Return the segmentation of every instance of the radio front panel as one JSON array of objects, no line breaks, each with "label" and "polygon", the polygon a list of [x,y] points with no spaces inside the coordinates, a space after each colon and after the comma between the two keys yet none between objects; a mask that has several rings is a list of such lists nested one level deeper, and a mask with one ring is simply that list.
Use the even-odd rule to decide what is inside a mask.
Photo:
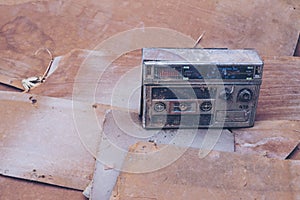
[{"label": "radio front panel", "polygon": [[[205,128],[212,127],[219,128],[250,127],[254,125],[255,117],[261,82],[263,69],[263,63],[255,51],[251,50],[224,50],[186,49],[152,49],[143,49],[143,56],[142,73],[143,79],[142,88],[141,113],[144,128]],[[177,50],[179,51],[179,56],[172,59],[170,58],[176,54]],[[162,55],[166,50],[167,56]],[[185,59],[183,55],[190,55]],[[152,56],[156,53],[156,57]]]}]

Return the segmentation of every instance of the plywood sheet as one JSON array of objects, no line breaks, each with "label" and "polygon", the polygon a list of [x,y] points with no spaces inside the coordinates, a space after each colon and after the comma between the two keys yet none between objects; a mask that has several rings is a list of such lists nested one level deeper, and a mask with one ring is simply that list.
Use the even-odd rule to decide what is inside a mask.
[{"label": "plywood sheet", "polygon": [[292,1],[279,0],[262,2],[258,0],[254,0],[242,2],[233,2],[229,0],[217,1],[199,0],[179,1],[175,0],[150,2],[137,2],[133,0],[122,2],[118,0],[104,0],[98,1],[94,0],[74,1],[69,0],[57,1],[36,1],[21,0],[17,1],[0,2],[0,11],[3,15],[0,22],[0,37],[1,55],[12,55],[14,59],[23,55],[29,55],[41,47],[47,47],[55,50],[57,56],[76,48],[92,49],[103,40],[121,31],[139,27],[160,27],[171,28],[197,39],[202,32],[207,31],[202,45],[206,47],[225,47],[234,48],[255,47],[262,53],[268,55],[292,55],[297,41],[299,28],[299,5],[296,0]]},{"label": "plywood sheet", "polygon": [[261,91],[257,111],[256,120],[300,120],[300,61],[299,57],[265,57],[264,59],[265,65],[263,75],[263,82],[261,87]]},{"label": "plywood sheet", "polygon": [[[14,79],[20,79],[38,75],[43,73],[49,61],[48,55],[33,55],[40,48],[49,48],[54,56],[62,56],[75,49],[97,49],[97,46],[115,34],[135,28],[155,27],[168,28],[179,32],[195,40],[206,30],[205,36],[201,42],[201,46],[206,47],[251,48],[257,48],[262,55],[280,56],[292,55],[296,46],[300,26],[299,21],[300,15],[298,11],[300,8],[296,0],[292,1],[278,0],[272,2],[255,0],[240,2],[233,2],[229,0],[217,1],[199,0],[187,1],[179,1],[175,0],[139,3],[133,0],[125,2],[106,0],[98,1],[94,0],[74,1],[69,0],[57,1],[32,1],[23,0],[15,1],[0,2],[0,12],[2,16],[0,22],[0,52],[2,56],[0,62],[0,73]],[[129,46],[130,42],[119,46]],[[68,76],[64,82],[70,81]],[[56,86],[61,83],[58,79]],[[73,74],[75,70],[67,73]],[[184,47],[192,47],[192,44]]]},{"label": "plywood sheet", "polygon": [[[123,172],[119,177],[111,199],[123,200],[144,199],[158,199],[162,200],[167,199],[234,199],[299,199],[300,195],[300,184],[299,173],[300,167],[299,162],[282,160],[270,159],[260,156],[244,155],[242,156],[234,153],[230,153],[213,151],[207,156],[201,159],[198,156],[198,152],[190,149],[186,151],[184,155],[171,165],[153,172],[149,173],[136,174]],[[161,150],[151,144],[140,143],[132,147],[131,152],[143,154],[143,159],[135,159],[133,155],[128,156],[124,165],[130,168],[134,168],[147,164],[150,153]]]},{"label": "plywood sheet", "polygon": [[101,130],[96,130],[91,128],[91,124],[86,124],[85,132],[81,129],[77,129],[76,123],[79,120],[83,123],[88,123],[83,119],[76,119],[72,116],[75,113],[85,116],[86,120],[90,120],[85,113],[92,109],[96,110],[96,114],[100,123],[103,119],[105,112],[101,110],[100,105],[96,106],[86,103],[77,104],[74,108],[75,103],[71,101],[67,100],[38,96],[34,96],[27,94],[7,92],[0,92],[0,111],[1,121],[0,125],[1,129],[0,136],[0,174],[10,176],[42,182],[78,189],[84,189],[92,178],[95,161],[93,153],[98,144],[98,140]]},{"label": "plywood sheet", "polygon": [[237,152],[263,155],[267,157],[285,159],[290,154],[300,141],[299,133],[300,111],[300,76],[299,69],[300,59],[297,57],[264,57],[265,66],[264,67],[263,78],[257,110],[255,126],[253,128],[243,129],[232,129],[236,136],[236,148]]},{"label": "plywood sheet", "polygon": [[[93,184],[91,195],[92,199],[109,199],[111,192],[116,181],[120,170],[122,170],[122,165],[128,151],[129,147],[139,141],[150,141],[156,145],[163,144],[171,144],[187,148],[191,147],[196,149],[205,148],[209,149],[209,148],[221,151],[232,152],[234,151],[234,134],[226,130],[209,130],[205,129],[197,130],[188,129],[182,130],[156,130],[152,131],[143,129],[137,113],[133,112],[129,113],[123,110],[112,110],[107,113],[103,127],[103,131],[100,145],[99,146],[99,154],[94,173]],[[183,152],[179,152],[175,155],[170,152],[169,156],[171,159],[173,154],[174,159],[181,156]],[[171,163],[169,162],[162,162],[159,164],[166,166]],[[160,156],[157,156],[158,161]]]},{"label": "plywood sheet", "polygon": [[258,121],[253,128],[241,129],[234,129],[232,130],[235,135],[235,147],[237,152],[243,155],[246,154],[255,154],[271,158],[286,159],[295,148],[296,148],[300,141],[300,136],[299,132],[300,128],[300,121],[286,121],[275,120],[271,121]]},{"label": "plywood sheet", "polygon": [[[61,59],[57,65],[56,69],[42,85],[29,92],[31,93],[46,96],[58,97],[68,99],[76,99],[81,101],[92,100],[100,104],[113,105],[117,107],[129,108],[136,110],[139,108],[139,101],[141,77],[140,67],[141,59],[141,54],[140,50],[134,51],[129,54],[125,54],[114,62],[112,58],[113,56],[104,51],[99,51],[83,50],[77,49],[61,57]],[[130,105],[125,105],[127,102],[123,104],[112,102],[121,96],[127,96],[128,93],[133,94],[134,92],[134,99],[131,95]],[[104,63],[103,60],[112,60],[112,62]],[[76,89],[82,90],[76,93]],[[85,93],[89,90],[92,93]],[[188,42],[192,43],[192,39]]]},{"label": "plywood sheet", "polygon": [[[134,110],[139,110],[139,92],[141,74],[139,69],[141,52],[137,51],[125,55],[111,64],[106,68],[99,64],[104,55],[100,52],[92,54],[93,51],[75,50],[61,58],[56,70],[47,80],[44,84],[31,91],[33,93],[48,96],[59,97],[71,99],[75,84],[80,83],[86,87],[93,90],[93,97],[96,102],[104,104],[118,104],[119,107],[129,107]],[[300,87],[300,76],[299,71],[300,59],[293,57],[264,57],[265,66],[264,67],[263,81],[257,111],[256,120],[300,120]],[[86,58],[92,62],[88,63],[90,71],[97,71],[92,75],[88,74],[80,78],[76,77],[78,70]],[[121,103],[116,102],[120,96],[127,97],[129,92],[130,96]]]},{"label": "plywood sheet", "polygon": [[197,149],[201,148],[205,137],[210,134],[219,136],[216,139],[214,146],[211,147],[217,150],[221,151],[234,152],[234,137],[232,133],[227,130],[213,129],[177,129],[149,130],[142,128],[141,121],[139,117],[138,113],[133,112],[129,113],[127,111],[119,110],[114,109],[109,112],[107,112],[103,126],[103,132],[102,137],[110,141],[110,142],[118,147],[127,151],[129,147],[139,141],[151,141],[157,144],[170,144],[182,146],[192,147]]},{"label": "plywood sheet", "polygon": [[44,184],[34,182],[30,181],[17,179],[15,178],[0,176],[0,192],[1,190],[0,196],[1,200],[10,200],[15,199],[30,200],[34,199],[53,200],[69,199],[76,200],[86,200],[81,191],[70,189]]}]

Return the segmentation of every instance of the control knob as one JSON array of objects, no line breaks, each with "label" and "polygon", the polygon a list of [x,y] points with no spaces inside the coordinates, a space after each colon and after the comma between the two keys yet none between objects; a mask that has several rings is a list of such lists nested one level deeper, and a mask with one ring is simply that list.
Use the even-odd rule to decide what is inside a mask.
[{"label": "control knob", "polygon": [[251,90],[244,88],[246,89],[242,89],[239,93],[238,96],[238,100],[243,102],[247,102],[251,101],[252,97],[252,93]]}]

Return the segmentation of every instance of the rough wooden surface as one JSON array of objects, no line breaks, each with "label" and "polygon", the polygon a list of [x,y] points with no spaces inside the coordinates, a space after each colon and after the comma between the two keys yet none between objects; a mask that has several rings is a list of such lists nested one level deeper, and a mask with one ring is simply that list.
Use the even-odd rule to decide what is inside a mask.
[{"label": "rough wooden surface", "polygon": [[299,130],[300,130],[300,121],[273,120],[271,121],[257,121],[253,128],[241,129],[233,129],[232,131],[235,135],[235,148],[237,152],[243,155],[246,154],[255,154],[271,158],[286,159],[290,154],[297,146],[299,144],[300,138]]},{"label": "rough wooden surface", "polygon": [[[264,69],[263,79],[256,118],[257,121],[268,120],[300,120],[300,66],[300,58],[296,57],[264,57],[265,64]],[[32,93],[41,94],[47,96],[60,97],[70,99],[72,95],[75,74],[83,58],[89,53],[79,50],[65,56],[57,69],[44,84],[33,90]],[[117,83],[121,77],[134,68],[140,63],[140,52],[137,51],[130,54],[126,54],[104,70],[103,74],[99,80],[91,79],[88,77],[85,78],[86,84],[90,84],[91,88],[97,86],[95,93],[96,100],[100,103],[109,104],[111,103],[111,97],[115,89],[121,85],[117,85]],[[131,81],[138,89],[140,85],[140,73],[138,70],[135,72],[135,80],[133,77]],[[132,109],[138,110],[138,100],[136,103],[132,103]],[[93,58],[97,60],[96,56]]]},{"label": "rough wooden surface", "polygon": [[[298,120],[299,116],[298,85],[299,77],[297,73],[299,60],[288,57],[272,57],[275,56],[290,56],[294,51],[298,37],[299,25],[299,4],[297,0],[282,0],[266,1],[252,0],[245,2],[234,2],[229,0],[219,1],[197,0],[187,1],[152,1],[139,2],[132,0],[126,1],[112,0],[91,0],[77,1],[65,0],[59,1],[53,0],[47,1],[25,0],[0,1],[1,18],[0,23],[0,74],[13,79],[21,79],[42,74],[49,61],[48,54],[34,55],[35,51],[42,47],[47,47],[53,52],[54,56],[64,55],[61,65],[53,75],[44,84],[32,91],[33,94],[41,94],[47,96],[71,99],[76,73],[87,52],[73,49],[87,49],[91,50],[106,39],[119,32],[134,28],[141,28],[151,26],[170,28],[183,33],[192,38],[197,39],[202,32],[207,31],[201,42],[202,47],[257,48],[262,55],[268,55],[266,62],[266,71],[261,96],[257,116],[257,120]],[[140,53],[126,54],[106,71],[97,88],[95,100],[99,103],[110,103],[111,93],[120,77],[132,67],[140,64]],[[0,84],[0,90],[15,90]],[[88,87],[91,80],[87,75],[85,82]],[[136,101],[130,107],[136,110]],[[5,187],[6,192],[15,190]],[[33,199],[23,195],[23,199]],[[282,72],[282,68],[291,70]],[[280,88],[285,90],[282,96]],[[2,107],[1,112],[7,109]]]},{"label": "rough wooden surface", "polygon": [[300,72],[300,61],[299,57],[264,57],[265,67],[264,66],[263,78],[257,110],[255,126],[253,128],[243,129],[233,129],[236,139],[236,150],[241,153],[245,154],[246,153],[263,155],[269,157],[284,159],[289,155],[298,144],[300,140],[299,132],[300,126]]},{"label": "rough wooden surface", "polygon": [[[261,2],[257,0],[253,0],[241,3],[228,0],[222,1],[209,1],[205,0],[197,1],[176,1],[178,0],[151,2],[137,2],[133,0],[123,2],[106,0],[98,1],[93,0],[77,1],[66,0],[62,1],[18,1],[0,2],[0,11],[2,15],[0,22],[0,51],[1,55],[0,66],[0,73],[13,78],[25,78],[42,74],[49,60],[47,55],[33,55],[37,50],[45,47],[51,50],[55,56],[64,55],[75,49],[93,49],[106,39],[117,33],[134,28],[141,28],[150,26],[174,29],[196,40],[203,31],[207,32],[200,44],[204,47],[255,48],[263,55],[277,56],[292,55],[298,39],[299,23],[299,4],[295,1],[278,0]],[[240,9],[242,7],[248,9]]]},{"label": "rough wooden surface", "polygon": [[[187,199],[191,200],[196,199],[273,199],[299,199],[300,195],[300,183],[299,174],[300,166],[298,161],[287,161],[265,158],[261,156],[240,155],[229,153],[213,151],[206,157],[201,160],[198,156],[198,151],[190,149],[186,151],[184,155],[171,165],[151,173],[136,174],[123,172],[119,177],[111,199],[116,200],[151,199],[156,200],[175,199]],[[153,147],[153,144],[139,143],[131,148],[131,152],[139,153],[144,155],[143,159],[134,159],[134,156],[128,156],[124,165],[135,168],[137,164],[138,166],[147,163],[147,157],[151,152],[158,151],[157,147]]]},{"label": "rough wooden surface", "polygon": [[[237,129],[233,130],[236,135],[237,152],[263,155],[267,157],[274,157],[284,159],[295,147],[299,143],[299,139],[297,131],[299,126],[299,122],[294,120],[299,120],[300,106],[299,81],[298,68],[300,59],[292,57],[264,57],[265,64],[263,80],[257,113],[257,121],[255,127],[251,129]],[[74,50],[63,57],[58,68],[47,80],[44,84],[31,91],[31,93],[68,99],[72,99],[73,85],[75,81],[75,76],[80,64],[89,53],[89,51],[81,50]],[[138,50],[122,57],[114,62],[110,67],[105,70],[103,75],[100,80],[91,79],[88,75],[83,81],[88,85],[95,86],[95,82],[99,81],[95,95],[95,102],[107,104],[111,104],[111,98],[116,88],[118,88],[117,82],[121,77],[140,63],[140,54]],[[138,110],[139,106],[137,99],[132,98],[130,104],[132,110]],[[133,83],[138,88],[140,84],[138,79],[131,79]],[[134,77],[140,77],[139,72]],[[97,60],[97,56],[93,59]]]},{"label": "rough wooden surface", "polygon": [[[264,55],[292,55],[298,38],[299,24],[299,5],[296,0],[292,1],[279,0],[262,2],[257,0],[253,0],[245,2],[233,2],[229,0],[219,1],[209,1],[205,0],[197,1],[179,1],[175,0],[151,2],[138,2],[131,0],[125,2],[107,0],[97,1],[93,0],[75,1],[68,0],[58,1],[33,1],[9,1],[10,3],[1,2],[0,12],[2,12],[0,38],[1,54],[22,58],[29,56],[39,48],[45,46],[54,50],[56,55],[64,54],[75,48],[93,49],[99,43],[113,34],[133,28],[151,26],[171,28],[184,33],[196,39],[203,31],[207,31],[202,45],[208,47],[225,47],[235,48],[254,47],[260,50]],[[275,43],[278,48],[274,48]]]},{"label": "rough wooden surface", "polygon": [[63,188],[35,182],[17,179],[9,177],[0,176],[0,200],[21,200],[26,199],[30,200],[34,199],[49,200],[60,200],[64,199],[77,200],[86,200],[81,191]]},{"label": "rough wooden surface", "polygon": [[265,66],[263,74],[263,81],[260,94],[257,115],[257,120],[300,120],[300,78],[300,61],[299,57],[264,57]]},{"label": "rough wooden surface", "polygon": [[[96,164],[93,181],[93,185],[91,195],[92,199],[109,199],[120,170],[124,170],[122,167],[123,161],[127,154],[129,147],[139,141],[151,141],[157,144],[170,144],[180,146],[183,148],[210,148],[216,150],[230,152],[234,152],[234,135],[227,130],[209,130],[205,129],[193,130],[189,129],[181,130],[147,130],[143,129],[137,113],[129,113],[125,111],[115,110],[106,113],[105,121],[103,124],[103,131],[101,137],[102,142],[99,146],[98,161]],[[159,162],[159,166],[166,166],[171,162],[182,155],[184,151],[174,153],[174,152],[167,152],[171,160]],[[154,160],[160,160],[161,155],[157,155]],[[142,170],[148,171],[149,167],[144,167]],[[157,167],[155,165],[151,170]]]},{"label": "rough wooden surface", "polygon": [[[89,110],[93,109],[93,114],[97,113],[101,124],[101,115],[103,120],[104,114],[99,106],[96,108],[91,105],[82,103],[73,110],[72,101],[38,96],[33,96],[26,94],[6,92],[0,92],[0,112],[2,117],[0,127],[1,127],[0,138],[0,174],[15,177],[37,181],[82,190],[87,186],[92,177],[95,161],[92,153],[94,148],[94,156],[98,144],[97,139],[101,129],[94,130],[86,124],[84,130],[80,129],[76,126],[76,120],[72,115],[77,112],[89,119],[85,113]],[[83,119],[81,123],[87,123]]]}]

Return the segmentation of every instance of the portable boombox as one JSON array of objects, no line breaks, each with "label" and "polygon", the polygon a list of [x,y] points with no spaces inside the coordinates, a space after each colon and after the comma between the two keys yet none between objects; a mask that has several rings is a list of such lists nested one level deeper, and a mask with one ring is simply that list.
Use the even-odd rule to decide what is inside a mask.
[{"label": "portable boombox", "polygon": [[198,48],[144,48],[142,51],[142,81],[141,110],[142,123],[144,128],[202,128],[212,127],[219,128],[250,127],[254,125],[255,115],[259,96],[260,86],[262,82],[263,62],[255,50],[202,49]]}]

